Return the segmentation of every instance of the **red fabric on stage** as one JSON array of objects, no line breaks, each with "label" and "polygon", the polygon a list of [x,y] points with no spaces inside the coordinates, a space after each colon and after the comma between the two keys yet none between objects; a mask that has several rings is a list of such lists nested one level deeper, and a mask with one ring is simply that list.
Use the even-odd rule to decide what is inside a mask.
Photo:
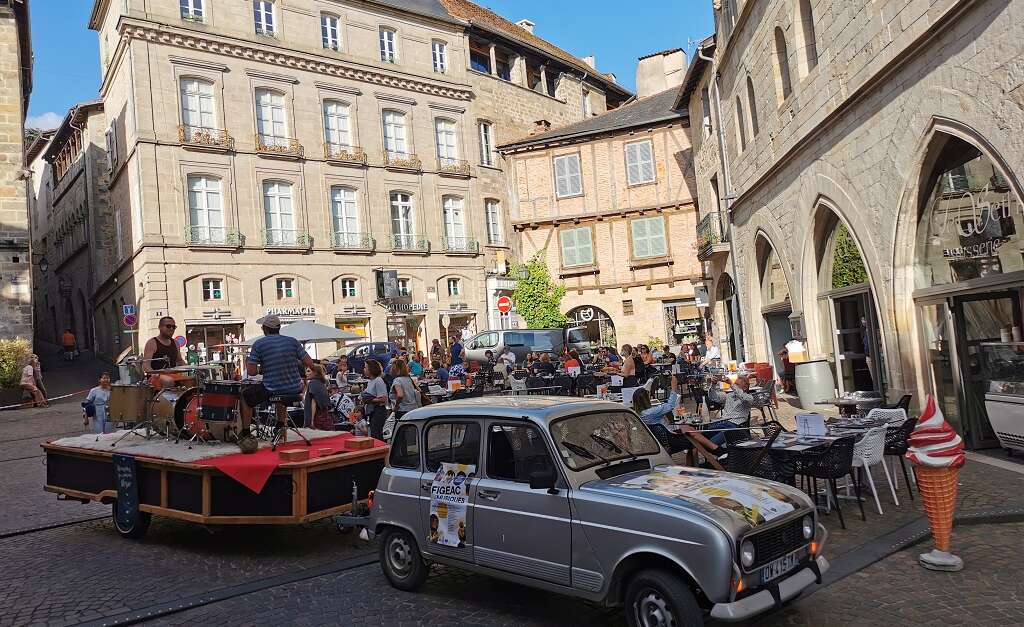
[{"label": "red fabric on stage", "polygon": [[[309,449],[310,459],[321,457],[320,453],[321,449],[331,449],[333,453],[339,451],[356,452],[360,451],[345,448],[345,441],[355,436],[346,432],[335,436],[312,440],[312,446],[307,447],[305,443],[294,434],[290,434],[293,440],[273,451],[268,447],[251,454],[239,453],[198,461],[199,465],[214,467],[256,493],[260,493],[272,473],[283,463],[290,463],[280,458],[279,451],[286,450]],[[385,442],[374,440],[374,448],[386,446]]]}]

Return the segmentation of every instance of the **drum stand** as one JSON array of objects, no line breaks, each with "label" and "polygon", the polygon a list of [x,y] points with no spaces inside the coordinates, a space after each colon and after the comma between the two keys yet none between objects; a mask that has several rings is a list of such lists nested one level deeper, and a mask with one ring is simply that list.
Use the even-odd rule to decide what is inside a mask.
[{"label": "drum stand", "polygon": [[[110,446],[114,447],[129,435],[133,434],[137,435],[141,435],[147,440],[151,439],[153,435],[159,433],[156,427],[152,412],[150,407],[153,401],[151,400],[145,400],[145,411],[146,419],[141,422],[134,423],[132,427],[113,442]],[[145,429],[145,435],[140,434],[138,429]]]},{"label": "drum stand", "polygon": [[288,431],[292,431],[300,437],[304,441],[307,446],[311,446],[311,441],[299,431],[295,424],[287,414],[287,409],[284,404],[278,403],[274,403],[275,414],[277,418],[277,421],[271,443],[271,450],[276,451],[277,446],[286,444]]}]

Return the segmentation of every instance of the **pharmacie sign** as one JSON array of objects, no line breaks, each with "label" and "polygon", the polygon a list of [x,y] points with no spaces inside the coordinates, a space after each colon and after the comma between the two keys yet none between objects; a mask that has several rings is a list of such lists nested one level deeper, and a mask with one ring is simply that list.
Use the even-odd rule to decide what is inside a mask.
[{"label": "pharmacie sign", "polygon": [[298,307],[271,307],[266,310],[266,315],[291,316],[316,316],[316,308],[313,306],[300,306]]}]

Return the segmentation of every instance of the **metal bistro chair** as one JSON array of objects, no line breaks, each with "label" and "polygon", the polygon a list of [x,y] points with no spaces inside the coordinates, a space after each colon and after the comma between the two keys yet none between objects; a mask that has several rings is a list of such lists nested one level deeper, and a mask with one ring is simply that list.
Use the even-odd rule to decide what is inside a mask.
[{"label": "metal bistro chair", "polygon": [[546,390],[538,390],[536,389],[548,386],[547,380],[541,377],[531,376],[526,377],[526,388],[528,394],[543,394]]},{"label": "metal bistro chair", "polygon": [[913,395],[907,394],[902,396],[898,402],[894,404],[884,404],[879,406],[878,409],[888,409],[886,410],[901,409],[906,412],[909,412],[910,403]]},{"label": "metal bistro chair", "polygon": [[568,396],[572,394],[575,383],[574,378],[568,375],[556,375],[551,384],[560,388],[556,393],[563,396]]},{"label": "metal bistro chair", "polygon": [[[881,465],[889,485],[896,506],[900,506],[888,468],[884,462],[884,450],[886,438],[886,427],[882,426],[869,429],[855,445],[853,457],[853,467],[866,474],[879,514],[883,515],[877,491],[871,470],[872,466]],[[849,484],[846,490],[849,491]]]},{"label": "metal bistro chair", "polygon": [[512,396],[513,395],[527,394],[527,379],[521,379],[514,377],[509,377],[510,388]]},{"label": "metal bistro chair", "polygon": [[576,395],[581,396],[588,394],[596,394],[596,378],[591,374],[580,374],[575,380],[575,391]]},{"label": "metal bistro chair", "polygon": [[725,459],[727,471],[754,476],[766,479],[790,484],[794,483],[793,465],[784,463],[772,457],[770,453],[773,444],[780,434],[784,432],[783,428],[777,424],[764,427],[764,435],[768,438],[764,448],[731,447]]},{"label": "metal bistro chair", "polygon": [[855,444],[854,437],[846,437],[835,440],[826,450],[819,453],[804,453],[798,463],[797,472],[808,479],[808,483],[812,488],[811,496],[817,501],[817,479],[823,479],[826,484],[826,508],[834,501],[840,519],[841,527],[845,529],[845,522],[841,508],[836,497],[837,491],[836,480],[849,475],[854,482],[857,500],[863,520],[867,520],[863,507],[860,484],[853,470],[853,459]]},{"label": "metal bistro chair", "polygon": [[[910,416],[897,426],[891,425],[887,428],[884,452],[885,457],[892,457],[898,459],[911,500],[914,501],[913,488],[913,483],[910,479],[905,464],[904,457],[908,449],[908,440],[916,425],[918,418]],[[898,477],[895,473],[895,465],[893,465],[892,472],[894,481],[898,490]]]}]

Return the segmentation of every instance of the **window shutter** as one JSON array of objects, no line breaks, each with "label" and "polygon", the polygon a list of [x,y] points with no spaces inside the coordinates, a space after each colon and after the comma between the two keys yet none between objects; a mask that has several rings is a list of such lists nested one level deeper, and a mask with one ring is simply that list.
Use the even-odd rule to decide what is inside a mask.
[{"label": "window shutter", "polygon": [[650,256],[650,247],[647,220],[637,220],[632,222],[633,248],[633,255],[637,258],[641,258]]},{"label": "window shutter", "polygon": [[555,160],[556,195],[559,197],[569,195],[569,186],[567,168],[567,158],[563,157]]},{"label": "window shutter", "polygon": [[571,230],[566,231],[562,231],[560,235],[561,239],[562,249],[563,266],[570,266],[577,265],[575,245],[575,232]]},{"label": "window shutter", "polygon": [[641,180],[639,148],[639,144],[630,144],[626,146],[626,160],[628,183],[633,184],[637,183]]},{"label": "window shutter", "polygon": [[640,171],[641,180],[646,182],[653,181],[655,177],[654,172],[653,155],[652,144],[649,142],[644,142],[638,145]]},{"label": "window shutter", "polygon": [[573,195],[582,193],[582,185],[581,178],[580,163],[578,155],[573,155],[567,158],[567,168],[569,175],[568,187],[569,189],[569,194]]},{"label": "window shutter", "polygon": [[580,264],[590,264],[594,261],[591,237],[591,230],[585,227],[576,229],[577,236],[578,258]]},{"label": "window shutter", "polygon": [[650,245],[650,252],[651,256],[659,256],[667,254],[665,231],[665,224],[663,218],[653,218],[648,223],[648,230]]}]

